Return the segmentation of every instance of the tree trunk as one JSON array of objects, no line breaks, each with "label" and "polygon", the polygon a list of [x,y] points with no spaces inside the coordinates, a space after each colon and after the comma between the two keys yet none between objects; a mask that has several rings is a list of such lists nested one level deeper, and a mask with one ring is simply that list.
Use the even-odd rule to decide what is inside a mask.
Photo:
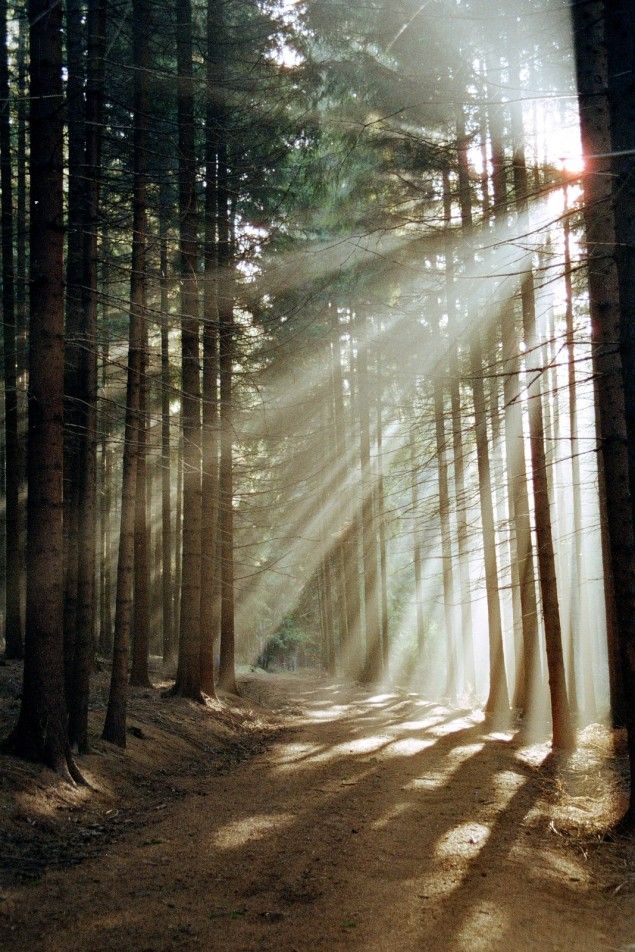
[{"label": "tree trunk", "polygon": [[82,281],[80,294],[81,308],[79,371],[76,392],[78,398],[77,417],[80,427],[78,436],[77,521],[77,556],[76,633],[72,670],[69,679],[72,687],[69,699],[69,739],[83,754],[89,750],[88,729],[89,681],[95,645],[95,587],[97,524],[96,480],[97,476],[97,306],[98,221],[100,189],[105,37],[106,27],[106,0],[89,4],[87,23],[87,76],[85,102],[85,129],[81,189]]},{"label": "tree trunk", "polygon": [[[503,646],[501,616],[498,586],[498,573],[488,439],[481,342],[478,332],[473,332],[470,337],[470,363],[472,391],[475,417],[475,429],[479,486],[479,497],[482,525],[489,635],[489,657],[490,679],[489,693],[485,708],[487,715],[496,720],[504,720],[509,714],[509,699]],[[467,144],[462,113],[459,108],[457,115],[458,121],[457,135],[459,146],[459,199],[463,229],[469,237],[472,229],[472,211],[467,154]]]},{"label": "tree trunk", "polygon": [[441,548],[446,649],[447,653],[447,669],[446,694],[454,701],[458,696],[458,655],[454,627],[454,588],[449,513],[448,471],[445,428],[444,383],[437,376],[434,380],[434,408],[439,508],[439,513],[441,532]]},{"label": "tree trunk", "polygon": [[200,656],[201,630],[200,619],[201,597],[201,409],[198,296],[197,281],[197,233],[196,180],[192,46],[192,17],[191,0],[176,0],[177,32],[177,82],[179,161],[179,232],[182,372],[183,489],[183,537],[179,653],[175,693],[196,700],[202,700]]},{"label": "tree trunk", "polygon": [[[511,300],[503,306],[500,321],[500,331],[503,353],[506,475],[508,503],[510,519],[510,551],[512,562],[516,564],[519,595],[521,623],[521,642],[516,653],[516,671],[513,706],[528,716],[533,708],[538,679],[538,612],[527,477],[520,383],[520,346],[515,308]],[[494,113],[490,125],[492,132],[492,144],[493,186],[496,221],[502,224],[506,221],[508,202],[502,123],[500,116]],[[512,127],[516,125],[518,114],[512,111]],[[525,728],[530,726],[526,717]]]},{"label": "tree trunk", "polygon": [[215,696],[214,675],[214,653],[219,623],[218,601],[219,587],[218,583],[219,567],[217,555],[218,485],[218,290],[217,205],[218,199],[217,166],[219,109],[214,97],[218,84],[218,26],[214,2],[209,0],[207,14],[207,99],[205,141],[206,180],[205,203],[205,270],[203,348],[202,537],[201,586],[201,687],[208,696]]},{"label": "tree trunk", "polygon": [[376,508],[379,533],[380,589],[381,623],[381,638],[383,669],[387,675],[390,659],[389,626],[388,595],[388,567],[385,513],[384,478],[383,443],[383,429],[381,413],[382,401],[381,371],[378,366],[378,381],[376,411],[377,474],[376,498],[377,502]]},{"label": "tree trunk", "polygon": [[6,747],[19,756],[44,762],[67,779],[82,780],[71,756],[67,738],[63,662],[63,407],[64,366],[63,247],[63,156],[62,13],[60,4],[51,6],[48,0],[30,0],[28,7],[30,26],[30,49],[31,205],[30,209],[31,289],[29,427],[28,439],[27,588],[24,679],[19,719]]},{"label": "tree trunk", "polygon": [[419,474],[416,456],[416,445],[415,430],[413,425],[410,432],[409,451],[412,516],[412,540],[413,562],[415,607],[416,615],[417,650],[420,657],[422,653],[425,641],[425,621],[423,608],[422,587],[422,553],[423,543],[421,528],[419,524],[419,499],[418,486]]},{"label": "tree trunk", "polygon": [[[27,199],[26,177],[27,165],[26,151],[27,123],[26,40],[28,22],[25,11],[19,18],[18,36],[17,65],[18,70],[17,85],[18,104],[17,111],[17,171],[16,182],[17,186],[16,225],[16,331],[17,369],[19,382],[23,385],[21,390],[26,393],[26,383],[28,355],[27,350],[27,259],[26,251],[27,239],[27,225],[26,221]],[[26,414],[19,398],[18,402],[19,418],[18,423],[19,427]],[[22,479],[25,460],[23,461],[19,472]]]},{"label": "tree trunk", "polygon": [[[218,305],[219,321],[220,423],[219,507],[218,526],[221,573],[221,599],[219,685],[229,693],[238,693],[235,674],[234,561],[233,486],[233,393],[234,311],[234,267],[231,234],[232,227],[229,188],[228,150],[226,139],[227,130],[225,124],[220,130],[218,156],[218,255],[219,281]],[[222,122],[226,124],[226,114],[223,113]]]},{"label": "tree trunk", "polygon": [[475,690],[475,673],[472,622],[467,512],[462,421],[458,348],[456,337],[457,319],[454,274],[454,254],[451,235],[452,213],[452,204],[448,169],[443,170],[443,201],[444,207],[446,292],[448,311],[448,330],[450,338],[448,364],[451,408],[452,446],[454,473],[454,488],[457,528],[457,545],[459,561],[459,586],[461,633],[460,637],[464,688],[468,694]]},{"label": "tree trunk", "polygon": [[113,659],[108,705],[102,738],[121,747],[126,747],[126,721],[129,648],[131,627],[137,458],[140,392],[143,359],[144,297],[147,216],[146,209],[147,131],[147,83],[149,58],[146,24],[148,14],[147,0],[133,0],[134,109],[133,114],[134,141],[133,194],[133,235],[131,269],[131,296],[125,425],[123,455],[120,530],[116,590]]},{"label": "tree trunk", "polygon": [[[109,657],[112,651],[113,636],[111,598],[111,556],[112,552],[111,535],[112,470],[112,450],[109,444],[110,429],[107,414],[103,412],[101,420],[102,441],[101,448],[101,528],[100,551],[101,562],[100,571],[101,588],[100,597],[100,634],[99,649],[102,655]],[[105,342],[103,348],[103,363],[102,390],[106,391],[107,372],[109,357],[109,343]]]},{"label": "tree trunk", "polygon": [[[337,467],[337,461],[343,459],[345,452],[345,438],[341,344],[340,337],[340,322],[338,308],[333,305],[331,317],[331,365],[332,387],[332,407],[334,438],[334,450],[333,465]],[[349,644],[347,582],[347,550],[341,530],[335,544],[334,554],[338,592],[338,625],[339,637],[338,648],[340,665],[344,658]],[[338,491],[343,491],[343,480],[341,476]]]},{"label": "tree trunk", "polygon": [[[20,447],[26,446],[27,420],[28,357],[27,313],[28,295],[27,252],[27,155],[26,151],[28,98],[27,85],[27,59],[26,52],[28,32],[28,20],[26,8],[19,16],[17,62],[18,73],[17,82],[18,101],[17,116],[17,148],[16,261],[16,333],[18,438]],[[26,492],[26,452],[20,452],[19,469],[19,540],[20,552],[19,591],[21,606],[23,597],[25,562],[24,558],[26,521],[25,514]]]},{"label": "tree trunk", "polygon": [[183,437],[181,423],[179,419],[179,436],[177,445],[176,462],[177,471],[176,488],[175,522],[174,533],[175,543],[174,547],[175,569],[174,575],[173,630],[176,633],[180,631],[181,584],[182,562],[183,493]]},{"label": "tree trunk", "polygon": [[[613,156],[613,192],[616,238],[615,249],[620,298],[620,349],[624,386],[630,477],[631,503],[635,507],[635,205],[635,46],[633,40],[635,25],[635,15],[632,5],[624,0],[604,4],[606,37],[608,61],[608,98]],[[624,696],[626,700],[626,721],[629,738],[629,755],[631,767],[631,825],[635,826],[635,679],[635,643],[633,639],[622,637]]]},{"label": "tree trunk", "polygon": [[373,502],[374,498],[373,477],[371,465],[370,420],[370,407],[368,377],[368,317],[363,309],[359,315],[360,343],[358,350],[358,370],[359,392],[358,400],[361,485],[362,490],[361,519],[364,582],[365,652],[365,661],[362,673],[362,681],[366,683],[378,682],[382,674],[381,636],[379,622],[377,553],[377,545]]},{"label": "tree trunk", "polygon": [[635,542],[629,464],[629,449],[622,357],[615,345],[621,334],[619,279],[614,254],[616,235],[612,203],[611,159],[605,158],[611,150],[609,111],[606,93],[608,73],[603,31],[604,3],[572,4],[582,145],[585,159],[583,209],[586,232],[594,369],[598,396],[607,521],[624,692],[631,784],[630,804],[622,826],[632,829],[635,824]]},{"label": "tree trunk", "polygon": [[144,288],[143,326],[142,330],[139,405],[137,429],[136,478],[134,527],[134,556],[132,648],[130,684],[134,686],[147,687],[151,686],[148,667],[150,640],[151,587],[150,574],[150,531],[148,523],[148,492],[150,479],[148,471],[148,415],[147,411],[148,395],[148,335]]},{"label": "tree trunk", "polygon": [[3,346],[5,407],[5,596],[5,653],[7,658],[23,658],[23,638],[20,594],[21,590],[22,558],[20,539],[21,529],[19,494],[21,469],[18,430],[17,374],[16,353],[16,313],[13,232],[13,202],[10,115],[10,96],[7,39],[7,1],[0,0],[0,175],[1,197],[2,293]]},{"label": "tree trunk", "polygon": [[[536,329],[536,312],[533,271],[531,263],[521,282],[522,315],[528,377],[527,395],[530,406],[529,416],[530,446],[540,587],[542,599],[552,717],[552,744],[555,749],[572,749],[575,745],[575,734],[567,690],[564,663],[548,484],[542,399],[542,387],[541,350]],[[516,122],[513,165],[516,209],[524,232],[529,230],[528,201],[528,184],[524,152],[522,118],[518,116]]]},{"label": "tree trunk", "polygon": [[[573,513],[573,556],[570,567],[570,601],[568,638],[569,658],[569,689],[572,711],[578,710],[577,694],[576,657],[582,633],[580,622],[581,618],[580,604],[583,592],[582,579],[582,512],[580,458],[578,427],[575,337],[573,318],[573,297],[571,247],[571,231],[569,214],[568,189],[565,183],[564,194],[564,272],[566,301],[565,314],[566,343],[567,349],[568,403]],[[580,656],[580,661],[589,671],[590,660]],[[585,710],[589,711],[591,699],[587,697],[585,701]]]},{"label": "tree trunk", "polygon": [[67,706],[74,705],[75,685],[75,655],[78,637],[77,626],[77,605],[79,558],[78,541],[79,519],[79,484],[81,468],[80,451],[83,421],[82,406],[82,348],[81,343],[82,319],[83,246],[84,191],[83,182],[85,114],[84,91],[84,44],[81,0],[68,0],[66,7],[66,68],[67,72],[66,101],[68,136],[68,209],[66,275],[65,377],[64,437],[65,441],[64,476],[64,521],[66,574],[64,616],[64,642]]},{"label": "tree trunk", "polygon": [[162,202],[160,212],[160,283],[161,305],[161,465],[162,539],[162,607],[163,661],[168,662],[173,656],[175,648],[174,644],[172,570],[171,482],[170,423],[170,403],[171,391],[169,337],[168,261],[168,245],[166,221],[167,210]]}]

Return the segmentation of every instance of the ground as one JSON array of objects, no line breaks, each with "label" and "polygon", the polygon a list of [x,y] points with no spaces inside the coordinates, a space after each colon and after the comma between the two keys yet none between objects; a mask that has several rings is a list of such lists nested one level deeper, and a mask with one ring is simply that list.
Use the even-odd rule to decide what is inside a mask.
[{"label": "ground", "polygon": [[[0,900],[0,947],[4,950],[213,950],[221,952],[321,952],[326,950],[472,952],[635,950],[635,867],[629,842],[602,840],[600,831],[619,807],[620,785],[601,729],[587,730],[581,751],[568,764],[551,761],[546,744],[525,748],[510,734],[489,734],[479,714],[437,706],[411,693],[381,694],[311,676],[251,674],[243,684],[245,699],[228,708],[211,705],[209,709],[136,695],[138,729],[116,775],[107,773],[114,756],[101,750],[81,762],[96,789],[75,793],[74,805],[52,777],[45,786],[34,769],[29,790],[12,797],[14,833],[20,816],[36,829],[57,808],[70,826],[74,809],[81,829],[97,828],[95,837],[80,836],[81,850],[64,853],[64,837],[58,830],[57,862],[42,874],[41,862],[27,882],[28,869],[19,868],[19,842],[12,850],[20,876],[5,862],[6,884]],[[176,717],[180,741],[205,716],[217,740],[188,759],[183,750],[163,755],[163,774],[152,773],[148,764],[162,743],[171,717]],[[127,757],[138,777],[136,796],[126,787],[127,807],[118,810]],[[38,855],[46,856],[52,834],[49,828]],[[151,711],[164,722],[148,726]]]}]

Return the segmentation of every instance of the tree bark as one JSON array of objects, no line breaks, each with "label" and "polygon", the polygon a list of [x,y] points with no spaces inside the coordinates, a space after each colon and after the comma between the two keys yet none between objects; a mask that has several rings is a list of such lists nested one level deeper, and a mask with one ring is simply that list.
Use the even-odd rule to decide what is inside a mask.
[{"label": "tree bark", "polygon": [[[521,644],[516,656],[516,672],[513,705],[526,716],[525,727],[529,728],[529,714],[533,710],[538,678],[538,611],[530,515],[520,383],[520,344],[517,325],[517,316],[512,300],[503,305],[500,321],[500,329],[503,351],[506,474],[508,503],[510,517],[511,557],[517,568],[521,622]],[[492,133],[492,154],[495,219],[500,224],[505,223],[508,210],[508,193],[505,172],[505,158],[502,139],[503,132],[501,119],[494,113],[490,126]],[[517,124],[518,116],[512,105],[512,130]]]},{"label": "tree bark", "polygon": [[97,301],[98,223],[100,194],[105,35],[106,31],[106,0],[89,4],[87,19],[87,53],[84,150],[80,185],[81,195],[82,280],[80,293],[81,313],[79,340],[78,379],[76,383],[78,432],[77,525],[77,556],[76,633],[72,669],[68,679],[71,685],[69,700],[69,740],[83,753],[88,752],[88,712],[90,675],[95,645],[95,587],[97,524],[96,480],[97,476]]},{"label": "tree bark", "polygon": [[454,585],[450,531],[448,473],[445,424],[444,389],[442,380],[437,376],[433,381],[436,451],[438,487],[439,513],[441,533],[441,549],[446,650],[447,660],[446,694],[452,699],[457,699],[459,690],[458,679],[458,656],[454,625]]},{"label": "tree bark", "polygon": [[203,691],[210,696],[215,696],[214,675],[214,653],[219,624],[219,568],[217,554],[218,486],[218,289],[217,204],[218,200],[217,165],[219,108],[215,98],[219,95],[218,27],[215,4],[210,0],[207,13],[207,99],[205,141],[206,180],[205,203],[205,265],[203,348],[202,540],[201,583],[201,683]]},{"label": "tree bark", "polygon": [[[331,306],[331,367],[332,389],[332,411],[334,435],[334,449],[333,466],[345,456],[345,437],[341,346],[340,335],[340,320],[337,306]],[[338,648],[339,656],[338,660],[341,665],[345,658],[347,647],[350,643],[348,621],[347,570],[347,549],[343,534],[340,530],[334,549],[334,554],[338,592]],[[340,483],[341,492],[344,489]]]},{"label": "tree bark", "polygon": [[388,672],[390,657],[388,595],[388,558],[386,534],[383,448],[382,399],[381,370],[378,359],[378,380],[376,410],[377,477],[376,492],[376,507],[379,536],[380,594],[380,602],[381,640],[383,667],[384,673]]},{"label": "tree bark", "polygon": [[452,221],[452,199],[450,189],[449,173],[446,167],[443,172],[443,195],[445,238],[445,279],[448,314],[448,331],[450,336],[448,364],[451,409],[452,449],[454,472],[454,496],[456,509],[459,589],[461,629],[460,637],[464,688],[468,694],[475,690],[475,673],[472,622],[466,490],[465,486],[464,441],[462,422],[459,357],[457,339],[457,317],[454,272],[454,252],[451,233]]},{"label": "tree bark", "polygon": [[[102,655],[109,657],[113,648],[112,598],[112,575],[111,560],[112,554],[111,531],[112,475],[112,450],[109,444],[110,430],[108,414],[104,412],[101,417],[102,440],[101,445],[101,493],[100,576],[100,632],[99,649]],[[102,362],[102,389],[105,394],[107,382],[107,371],[109,360],[109,348],[106,340],[103,347]]]},{"label": "tree bark", "polygon": [[170,407],[171,387],[169,342],[168,251],[167,227],[166,222],[167,210],[163,201],[160,210],[160,284],[161,306],[161,470],[162,540],[162,609],[163,659],[166,663],[173,657],[175,649],[174,640],[174,625],[172,574],[171,478],[170,425]]},{"label": "tree bark", "polygon": [[422,656],[425,640],[425,621],[423,608],[422,585],[422,556],[423,542],[420,524],[418,483],[419,477],[416,455],[416,439],[414,425],[410,433],[409,450],[411,503],[412,507],[412,542],[415,604],[416,620],[417,648],[418,654]]},{"label": "tree bark", "polygon": [[179,237],[182,368],[183,496],[183,536],[179,652],[175,693],[196,700],[202,700],[200,656],[201,632],[200,616],[201,600],[201,406],[198,297],[197,278],[197,228],[194,106],[192,51],[192,15],[191,0],[176,0],[177,34],[177,89],[179,156]]},{"label": "tree bark", "polygon": [[364,580],[365,658],[361,680],[365,683],[372,683],[381,679],[382,671],[381,635],[379,623],[377,543],[375,525],[373,475],[371,465],[370,420],[370,407],[368,373],[368,319],[363,307],[359,315],[360,341],[358,352],[358,370],[359,392],[358,401],[361,486],[362,490],[361,519]]},{"label": "tree bark", "polygon": [[66,68],[67,72],[66,101],[68,136],[68,203],[66,281],[65,364],[65,396],[64,431],[65,447],[64,470],[64,521],[66,574],[64,616],[64,645],[67,706],[73,705],[75,692],[75,656],[78,639],[77,622],[78,573],[80,560],[78,547],[79,511],[80,449],[83,423],[82,404],[82,349],[81,340],[82,322],[83,239],[84,196],[83,181],[85,114],[84,85],[84,31],[81,0],[69,0],[66,4]]},{"label": "tree bark", "polygon": [[19,719],[7,745],[14,754],[45,763],[68,780],[82,780],[71,755],[67,737],[63,661],[63,607],[64,585],[63,562],[63,392],[64,382],[63,155],[62,6],[49,4],[48,0],[29,0],[30,48],[31,205],[30,210],[31,288],[29,427],[28,437],[27,586],[24,678]]},{"label": "tree bark", "polygon": [[7,1],[0,0],[0,164],[1,208],[3,356],[4,361],[5,493],[5,653],[7,658],[22,658],[24,650],[21,605],[22,554],[20,541],[21,529],[19,493],[21,467],[18,428],[17,372],[16,351],[16,306],[14,260],[13,184],[12,180],[9,73],[7,41]]},{"label": "tree bark", "polygon": [[[549,494],[542,399],[541,349],[536,327],[536,311],[533,272],[531,262],[521,281],[521,303],[528,378],[527,395],[530,406],[529,413],[530,447],[539,576],[544,621],[552,721],[552,745],[554,749],[569,750],[575,746],[575,733],[566,684]],[[522,119],[517,117],[513,163],[516,210],[524,231],[529,230],[528,201],[528,184],[523,141]]]},{"label": "tree bark", "polygon": [[[498,564],[496,547],[485,397],[483,375],[482,345],[479,333],[475,330],[471,333],[469,350],[472,392],[475,417],[475,429],[479,486],[479,499],[482,525],[489,635],[489,653],[490,685],[485,710],[487,715],[496,721],[506,719],[509,711],[509,699],[503,647],[501,615],[498,585]],[[463,228],[468,237],[472,229],[472,207],[467,156],[467,142],[461,109],[457,113],[457,135],[459,146],[459,201]]]},{"label": "tree bark", "polygon": [[226,129],[221,128],[218,155],[218,247],[219,293],[218,300],[219,330],[220,415],[219,513],[218,518],[219,552],[221,571],[221,597],[219,686],[230,693],[238,693],[235,672],[234,563],[233,486],[233,405],[234,299],[233,251],[231,237],[228,155]]},{"label": "tree bark", "polygon": [[122,475],[121,511],[116,591],[113,656],[109,698],[102,739],[126,748],[127,685],[132,606],[135,510],[140,391],[143,359],[144,295],[147,231],[147,83],[149,58],[146,25],[148,13],[147,0],[133,0],[133,61],[136,67],[134,71],[133,148],[133,234],[131,272],[131,291],[125,424]]},{"label": "tree bark", "polygon": [[604,3],[598,1],[572,5],[581,135],[585,165],[583,178],[584,200],[583,212],[585,221],[594,365],[599,407],[601,447],[606,493],[605,497],[621,666],[622,670],[631,783],[630,803],[621,825],[631,829],[635,826],[635,544],[631,482],[632,474],[629,468],[629,434],[624,387],[625,370],[620,350],[615,345],[621,338],[620,291],[615,255],[616,234],[612,200],[612,167],[607,155],[611,150],[611,130],[607,97],[608,69],[603,27]]},{"label": "tree bark", "polygon": [[151,686],[148,667],[150,643],[151,586],[150,573],[150,531],[148,523],[148,494],[150,479],[148,471],[148,415],[147,411],[148,395],[148,335],[144,288],[143,325],[142,329],[139,404],[137,427],[136,473],[134,528],[132,652],[130,678],[130,685],[144,687]]}]

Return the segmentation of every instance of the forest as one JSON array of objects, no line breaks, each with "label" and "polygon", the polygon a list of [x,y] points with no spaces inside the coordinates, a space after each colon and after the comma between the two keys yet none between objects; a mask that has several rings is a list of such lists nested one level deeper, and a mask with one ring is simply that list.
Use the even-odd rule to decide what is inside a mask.
[{"label": "forest", "polygon": [[6,950],[208,949],[231,952],[620,950],[635,948],[635,8],[623,0],[0,0],[0,391],[0,945]]}]

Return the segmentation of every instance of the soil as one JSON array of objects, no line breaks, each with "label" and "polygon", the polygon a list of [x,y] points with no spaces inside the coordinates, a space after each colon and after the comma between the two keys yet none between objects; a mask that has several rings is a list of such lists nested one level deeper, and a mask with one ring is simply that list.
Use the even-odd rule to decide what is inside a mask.
[{"label": "soil", "polygon": [[0,947],[4,950],[214,950],[218,952],[320,952],[337,949],[365,952],[490,952],[635,950],[635,865],[631,841],[604,839],[601,834],[623,806],[623,785],[609,733],[598,726],[585,730],[579,752],[566,762],[553,759],[546,744],[525,747],[510,733],[489,733],[479,713],[449,709],[404,692],[378,693],[312,676],[252,674],[242,682],[243,700],[199,706],[139,692],[133,695],[131,748],[126,755],[102,749],[80,761],[92,788],[73,790],[47,774],[6,759],[2,793],[7,807],[2,853],[5,883],[0,893]]}]

